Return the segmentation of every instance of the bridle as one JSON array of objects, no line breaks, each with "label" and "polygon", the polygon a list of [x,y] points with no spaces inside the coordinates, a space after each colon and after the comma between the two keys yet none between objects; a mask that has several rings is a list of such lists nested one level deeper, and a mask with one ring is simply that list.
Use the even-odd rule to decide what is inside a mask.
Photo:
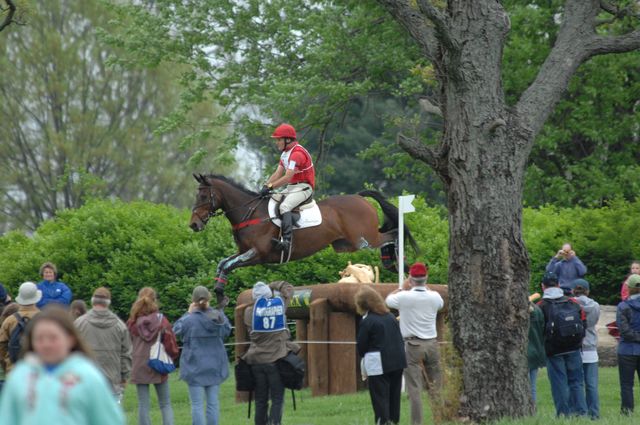
[{"label": "bridle", "polygon": [[[209,185],[201,185],[198,189],[199,191],[207,187],[209,188],[209,196],[206,201],[196,205],[192,209],[192,214],[195,214],[202,223],[206,225],[210,218],[222,215],[231,211],[248,206],[255,201],[259,199],[258,203],[247,211],[242,220],[244,221],[247,217],[251,216],[263,198],[259,196],[253,198],[241,205],[225,210],[216,211],[217,209],[213,186]],[[204,218],[196,211],[201,207],[206,206],[206,205],[210,206],[207,216]]]},{"label": "bridle", "polygon": [[[198,189],[199,191],[206,187],[210,188],[209,189],[209,197],[205,202],[198,204],[192,208],[192,213],[196,215],[201,222],[206,225],[210,218],[224,214],[224,211],[215,211],[218,209],[215,202],[215,198],[214,193],[213,186],[209,185],[207,186],[201,185]],[[196,211],[200,208],[208,205],[210,206],[207,216],[204,218]]]}]

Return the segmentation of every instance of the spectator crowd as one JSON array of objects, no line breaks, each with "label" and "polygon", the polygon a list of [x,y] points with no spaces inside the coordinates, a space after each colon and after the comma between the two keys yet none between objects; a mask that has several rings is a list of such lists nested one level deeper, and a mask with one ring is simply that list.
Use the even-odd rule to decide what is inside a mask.
[{"label": "spectator crowd", "polygon": [[[191,303],[184,314],[173,325],[161,311],[154,288],[141,288],[125,323],[111,309],[111,291],[106,287],[95,288],[88,307],[83,300],[73,300],[72,290],[59,279],[55,265],[47,262],[40,267],[41,282],[22,282],[14,300],[0,283],[0,410],[3,422],[19,425],[49,421],[58,424],[123,424],[124,416],[121,405],[127,385],[136,385],[138,424],[150,425],[150,387],[155,389],[163,425],[175,423],[167,375],[179,359],[179,377],[187,384],[193,425],[216,425],[220,423],[219,391],[230,372],[224,341],[233,329],[223,309],[229,299],[212,307],[210,290],[200,285],[193,289]],[[440,295],[428,287],[428,266],[415,262],[404,285],[384,298],[368,284],[357,290],[354,301],[361,318],[355,340],[362,376],[366,379],[376,424],[397,424],[400,420],[400,403],[403,377],[410,405],[410,424],[424,424],[422,389],[426,388],[431,404],[442,403],[443,384],[436,318],[445,303]],[[601,306],[591,297],[591,285],[585,278],[587,269],[568,243],[548,263],[541,284],[542,298],[530,297],[527,357],[533,407],[537,400],[536,382],[539,368],[546,367],[557,416],[600,417],[598,386],[598,341],[596,329]],[[285,388],[292,388],[281,364],[301,348],[291,340],[285,313],[293,295],[293,286],[284,280],[269,283],[257,282],[252,289],[253,306],[245,310],[244,321],[251,342],[240,363],[248,371],[255,398],[255,425],[278,425],[282,422]],[[640,262],[633,262],[621,288],[622,301],[617,308],[616,323],[620,338],[617,350],[622,415],[634,411],[634,375],[640,372]]]}]

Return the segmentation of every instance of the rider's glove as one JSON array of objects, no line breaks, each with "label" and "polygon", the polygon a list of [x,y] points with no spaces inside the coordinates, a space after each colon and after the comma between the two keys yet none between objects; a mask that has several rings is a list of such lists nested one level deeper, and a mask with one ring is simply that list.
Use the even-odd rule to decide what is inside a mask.
[{"label": "rider's glove", "polygon": [[259,192],[259,195],[262,197],[264,197],[270,194],[271,190],[270,186],[264,185]]}]

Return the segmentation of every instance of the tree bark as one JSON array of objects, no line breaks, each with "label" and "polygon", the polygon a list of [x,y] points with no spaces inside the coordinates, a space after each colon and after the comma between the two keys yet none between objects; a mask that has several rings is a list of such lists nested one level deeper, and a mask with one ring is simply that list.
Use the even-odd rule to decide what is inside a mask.
[{"label": "tree bark", "polygon": [[463,361],[463,389],[461,414],[477,421],[505,417],[516,417],[531,414],[530,390],[525,359],[528,321],[527,294],[529,279],[528,255],[522,237],[521,224],[522,198],[527,140],[511,128],[515,123],[505,104],[501,78],[502,47],[509,28],[509,18],[497,2],[482,1],[478,2],[449,2],[452,32],[461,50],[449,55],[444,67],[458,69],[458,77],[444,82],[446,117],[443,144],[448,147],[446,183],[448,198],[450,239],[449,246],[449,279],[451,302],[450,316],[454,343]]}]

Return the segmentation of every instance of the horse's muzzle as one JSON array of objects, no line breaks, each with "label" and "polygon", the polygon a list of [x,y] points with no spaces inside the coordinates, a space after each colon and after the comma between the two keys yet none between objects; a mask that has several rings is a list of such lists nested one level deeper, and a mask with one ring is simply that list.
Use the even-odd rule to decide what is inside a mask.
[{"label": "horse's muzzle", "polygon": [[198,232],[202,230],[203,228],[202,224],[196,221],[190,224],[190,228],[195,232]]}]

